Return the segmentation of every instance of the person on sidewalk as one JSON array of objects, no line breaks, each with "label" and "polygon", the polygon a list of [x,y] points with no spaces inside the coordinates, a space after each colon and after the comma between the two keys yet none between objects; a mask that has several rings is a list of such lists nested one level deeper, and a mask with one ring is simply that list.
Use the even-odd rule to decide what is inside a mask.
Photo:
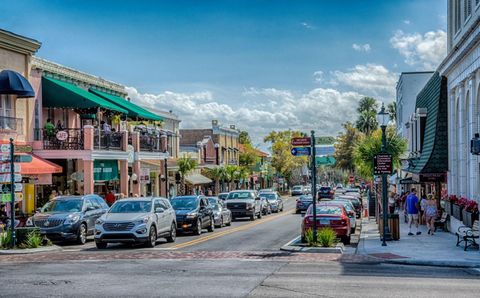
[{"label": "person on sidewalk", "polygon": [[413,222],[415,222],[415,225],[417,230],[416,235],[420,235],[421,233],[419,230],[419,200],[416,194],[416,189],[412,187],[411,192],[411,193],[407,196],[405,204],[405,213],[406,213],[408,217],[409,231],[408,235],[410,236],[414,235],[411,230]]},{"label": "person on sidewalk", "polygon": [[438,211],[436,202],[432,194],[428,194],[427,198],[428,198],[427,202],[425,206],[425,212],[426,222],[428,229],[428,234],[433,235],[434,235],[435,225],[434,227],[435,220],[438,214]]}]

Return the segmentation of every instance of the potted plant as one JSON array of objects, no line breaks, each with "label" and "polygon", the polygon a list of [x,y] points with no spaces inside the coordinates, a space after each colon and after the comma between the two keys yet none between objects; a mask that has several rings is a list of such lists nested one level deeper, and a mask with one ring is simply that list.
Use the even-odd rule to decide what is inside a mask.
[{"label": "potted plant", "polygon": [[462,197],[455,202],[452,207],[452,216],[461,221],[462,221],[462,211],[465,205],[468,200],[466,198]]},{"label": "potted plant", "polygon": [[475,220],[478,220],[478,214],[479,216],[478,209],[478,204],[476,201],[472,200],[468,200],[465,205],[462,212],[463,220],[463,224],[464,222],[465,226],[472,227]]}]

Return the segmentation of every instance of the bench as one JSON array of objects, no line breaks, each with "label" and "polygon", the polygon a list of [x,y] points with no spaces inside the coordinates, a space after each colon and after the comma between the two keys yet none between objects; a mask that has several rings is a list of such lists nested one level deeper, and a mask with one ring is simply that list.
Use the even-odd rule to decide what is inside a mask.
[{"label": "bench", "polygon": [[447,223],[449,216],[446,212],[443,212],[440,218],[437,218],[434,223],[434,232],[436,232],[438,227],[440,227],[443,231],[448,232]]},{"label": "bench", "polygon": [[464,243],[464,251],[466,251],[468,247],[474,247],[478,248],[480,244],[476,242],[476,239],[479,239],[479,222],[477,219],[473,224],[472,228],[471,228],[464,226],[459,227],[457,232],[456,234],[457,238],[457,242],[456,246],[459,246],[463,241]]}]

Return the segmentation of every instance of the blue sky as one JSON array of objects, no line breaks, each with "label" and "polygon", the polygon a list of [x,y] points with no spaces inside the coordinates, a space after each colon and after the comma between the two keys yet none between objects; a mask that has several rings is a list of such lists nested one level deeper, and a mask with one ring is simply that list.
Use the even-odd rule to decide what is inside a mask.
[{"label": "blue sky", "polygon": [[[321,113],[309,115],[302,119],[302,111],[285,111],[297,103],[314,102],[313,108],[323,110],[319,102],[328,106],[330,102],[349,105],[360,95],[372,95],[383,101],[393,100],[396,75],[402,71],[433,69],[443,56],[446,25],[446,0],[282,1],[26,1],[9,1],[0,11],[0,27],[42,41],[38,56],[133,87],[130,96],[139,102],[165,109],[172,109],[185,119],[183,124],[189,126],[206,126],[212,117],[241,126],[258,126],[262,118],[267,118],[265,130],[253,128],[251,133],[261,135],[268,129],[299,128],[324,130],[324,134],[336,134],[341,123],[353,115],[354,110],[346,108],[343,119],[327,115],[323,122],[315,120]],[[180,106],[185,101],[188,108]],[[339,97],[332,101],[330,96]]]}]

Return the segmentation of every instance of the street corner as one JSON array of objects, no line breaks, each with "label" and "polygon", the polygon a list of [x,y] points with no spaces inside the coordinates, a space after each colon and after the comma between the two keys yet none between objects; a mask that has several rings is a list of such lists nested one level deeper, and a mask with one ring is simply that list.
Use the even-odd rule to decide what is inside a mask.
[{"label": "street corner", "polygon": [[51,246],[40,247],[36,248],[16,249],[6,249],[0,250],[0,256],[17,255],[28,255],[42,253],[58,252],[62,252],[63,248],[59,246],[55,245],[51,245]]}]

